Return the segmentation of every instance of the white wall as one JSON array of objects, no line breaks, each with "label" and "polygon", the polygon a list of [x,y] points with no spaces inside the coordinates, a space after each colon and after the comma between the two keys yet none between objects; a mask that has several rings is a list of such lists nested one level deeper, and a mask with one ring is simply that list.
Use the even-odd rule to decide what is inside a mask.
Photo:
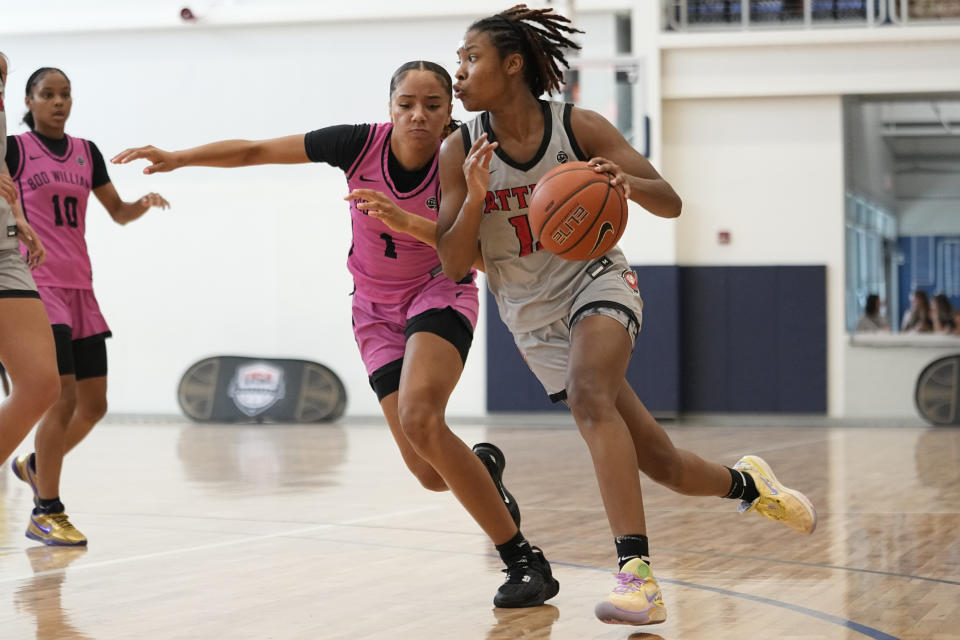
[{"label": "white wall", "polygon": [[[170,211],[150,211],[145,218],[125,227],[115,226],[93,197],[89,211],[88,238],[94,267],[96,291],[115,336],[109,343],[111,410],[118,412],[176,412],[175,387],[180,375],[194,361],[210,354],[246,354],[314,359],[331,366],[347,384],[350,414],[373,414],[379,411],[352,339],[349,312],[351,283],[345,265],[350,233],[342,173],[323,164],[226,170],[190,168],[166,175],[142,176],[140,165],[110,166],[111,178],[128,201],[152,190],[164,194],[174,206]],[[452,70],[456,46],[468,21],[458,18],[416,22],[348,22],[264,27],[186,28],[115,32],[5,35],[1,46],[11,60],[7,105],[10,129],[16,133],[22,88],[31,70],[46,65],[63,67],[73,82],[74,106],[67,132],[94,140],[107,157],[129,146],[148,144],[176,148],[229,137],[260,138],[300,133],[325,125],[386,120],[389,76],[401,62],[421,58],[438,61]],[[479,331],[463,378],[449,407],[452,415],[483,413],[485,394],[484,332]]]}]

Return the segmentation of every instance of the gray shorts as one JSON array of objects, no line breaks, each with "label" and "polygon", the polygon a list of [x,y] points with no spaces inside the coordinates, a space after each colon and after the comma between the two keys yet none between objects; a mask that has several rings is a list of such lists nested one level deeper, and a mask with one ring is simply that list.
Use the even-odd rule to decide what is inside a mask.
[{"label": "gray shorts", "polygon": [[26,262],[19,249],[0,250],[0,298],[20,297],[39,298],[35,284]]},{"label": "gray shorts", "polygon": [[592,315],[603,315],[617,320],[627,331],[632,344],[639,332],[642,319],[642,300],[638,292],[636,274],[631,270],[618,267],[598,276],[579,291],[570,307],[570,314],[546,326],[527,332],[514,334],[515,342],[529,367],[555,402],[564,399],[572,328],[580,319]]}]

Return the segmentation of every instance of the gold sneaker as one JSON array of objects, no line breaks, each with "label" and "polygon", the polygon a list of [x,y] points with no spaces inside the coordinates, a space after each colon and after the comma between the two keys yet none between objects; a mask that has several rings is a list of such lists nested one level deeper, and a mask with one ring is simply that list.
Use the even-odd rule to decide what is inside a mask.
[{"label": "gold sneaker", "polygon": [[782,522],[799,533],[810,534],[815,530],[817,522],[816,511],[809,499],[800,492],[786,487],[778,481],[768,464],[758,456],[749,455],[742,457],[733,468],[751,476],[759,493],[759,497],[751,503],[742,500],[739,510],[742,514],[753,511],[769,519]]},{"label": "gold sneaker", "polygon": [[660,588],[655,579],[649,566],[641,558],[634,558],[625,564],[618,574],[614,574],[618,582],[606,599],[595,606],[595,615],[601,621],[609,624],[644,625],[661,623],[666,620],[666,611]]},{"label": "gold sneaker", "polygon": [[39,498],[37,484],[37,478],[36,473],[30,463],[30,461],[34,454],[30,453],[15,458],[11,464],[12,471],[17,478],[29,485],[32,490],[35,504]]},{"label": "gold sneaker", "polygon": [[25,535],[29,538],[50,546],[82,546],[87,544],[87,538],[71,524],[66,513],[38,514],[32,513]]}]

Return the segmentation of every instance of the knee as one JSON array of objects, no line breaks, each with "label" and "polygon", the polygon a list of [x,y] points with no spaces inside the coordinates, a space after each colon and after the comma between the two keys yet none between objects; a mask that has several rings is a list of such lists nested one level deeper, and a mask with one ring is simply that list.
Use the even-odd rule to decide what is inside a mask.
[{"label": "knee", "polygon": [[97,397],[95,398],[85,398],[82,402],[78,402],[76,408],[76,412],[79,417],[86,421],[95,423],[104,417],[107,411],[107,401],[106,397]]},{"label": "knee", "polygon": [[442,415],[432,409],[424,403],[414,401],[407,403],[402,403],[398,412],[401,427],[409,442],[418,453],[427,457],[435,449],[442,431],[445,427]]},{"label": "knee", "polygon": [[46,370],[32,371],[27,375],[11,375],[12,381],[12,397],[21,398],[27,401],[38,417],[44,413],[58,401],[61,395],[60,379],[55,367]]},{"label": "knee", "polygon": [[597,423],[605,422],[613,418],[616,413],[615,396],[606,391],[597,384],[589,381],[570,381],[567,388],[567,402],[576,421],[582,432],[590,432]]}]

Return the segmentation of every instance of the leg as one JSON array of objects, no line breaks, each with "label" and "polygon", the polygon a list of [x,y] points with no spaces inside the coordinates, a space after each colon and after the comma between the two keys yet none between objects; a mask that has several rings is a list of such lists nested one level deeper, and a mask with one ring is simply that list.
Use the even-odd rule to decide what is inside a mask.
[{"label": "leg", "polygon": [[580,432],[590,451],[610,527],[615,536],[646,533],[637,458],[630,431],[617,409],[616,402],[632,349],[629,334],[619,322],[606,316],[593,315],[582,318],[572,329],[568,369],[567,392],[568,402]]},{"label": "leg", "polygon": [[76,380],[76,400],[75,409],[67,426],[63,444],[63,454],[65,455],[80,443],[92,429],[104,416],[107,410],[107,379],[105,375],[91,378],[81,379]]},{"label": "leg", "polygon": [[422,331],[412,334],[408,340],[401,377],[398,407],[401,428],[416,454],[430,464],[438,473],[460,502],[495,544],[503,544],[515,536],[518,531],[486,468],[466,444],[455,435],[445,423],[446,404],[463,368],[461,357],[457,350],[450,342],[432,333]]},{"label": "leg", "polygon": [[431,491],[445,491],[449,489],[444,480],[431,464],[424,459],[416,452],[402,429],[398,412],[398,404],[399,392],[394,392],[380,400],[381,407],[395,441],[400,451],[402,457],[409,470],[420,482],[423,487]]},{"label": "leg", "polygon": [[632,438],[640,470],[653,480],[683,495],[721,497],[729,493],[731,481],[729,472],[720,464],[707,462],[692,452],[675,448],[662,426],[652,416],[624,378],[621,383],[616,402],[617,410],[626,423]]},{"label": "leg", "polygon": [[55,401],[60,391],[56,365],[56,354],[48,317],[41,300],[33,298],[0,298],[0,359],[7,369],[12,385],[11,394],[0,406],[0,460],[4,460],[12,454],[36,423]]},{"label": "leg", "polygon": [[63,457],[65,452],[64,445],[67,428],[76,409],[77,395],[77,384],[74,374],[60,375],[60,396],[43,417],[38,427],[35,438],[36,466],[38,493],[38,498],[48,500],[59,497],[59,484]]}]

